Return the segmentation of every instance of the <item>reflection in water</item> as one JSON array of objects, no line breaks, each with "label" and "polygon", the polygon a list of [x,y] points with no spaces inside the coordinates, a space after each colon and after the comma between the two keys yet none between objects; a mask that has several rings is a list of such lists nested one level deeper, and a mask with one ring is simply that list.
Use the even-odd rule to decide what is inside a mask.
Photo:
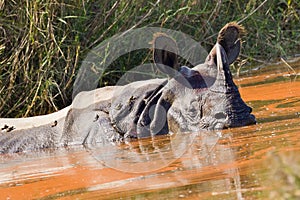
[{"label": "reflection in water", "polygon": [[[125,141],[127,142],[119,144],[111,143],[100,144],[94,145],[90,145],[87,147],[91,153],[97,160],[101,162],[108,167],[118,170],[126,172],[137,173],[149,172],[161,169],[161,168],[166,167],[179,158],[190,148],[194,141],[198,133],[179,133],[174,135],[152,137],[151,139],[144,139]],[[110,152],[104,154],[102,152]]]},{"label": "reflection in water", "polygon": [[[118,170],[132,173],[151,172],[155,174],[147,175],[140,177],[121,180],[106,184],[100,184],[89,188],[89,191],[96,191],[118,187],[123,187],[131,182],[136,181],[142,182],[148,179],[153,183],[147,185],[147,190],[158,190],[157,194],[161,197],[160,190],[164,189],[169,190],[170,187],[175,187],[179,184],[183,186],[191,184],[190,193],[194,190],[199,191],[205,189],[204,191],[213,190],[213,195],[226,194],[230,194],[237,197],[238,199],[242,199],[241,187],[239,171],[236,165],[232,164],[236,160],[234,152],[235,148],[230,147],[231,139],[230,133],[223,137],[220,132],[204,131],[197,133],[182,134],[179,136],[163,136],[131,142],[116,148],[111,146],[103,146],[92,149],[94,156],[105,164]],[[195,173],[202,172],[206,170],[210,171],[210,167],[228,165],[221,173],[226,176],[211,185],[201,184],[194,185],[193,182],[198,179]],[[160,180],[158,184],[156,182],[159,176],[164,176],[168,173],[168,180]],[[175,169],[164,171],[168,166],[172,165],[171,163],[178,165]],[[107,157],[107,153],[102,153],[109,149],[113,149]],[[221,143],[217,142],[221,139],[226,140]],[[173,171],[178,171],[172,175]],[[175,194],[180,193],[172,191]]]},{"label": "reflection in water", "polygon": [[[237,85],[241,85],[241,95],[253,107],[253,111],[259,121],[257,125],[214,132],[205,131],[196,133],[182,134],[174,134],[170,136],[161,136],[118,144],[107,143],[101,146],[89,146],[85,148],[81,146],[75,146],[63,149],[55,149],[23,154],[0,155],[0,199],[111,199],[123,197],[138,199],[176,199],[180,198],[201,199],[300,199],[300,135],[300,113],[300,96],[299,92],[300,84],[299,77],[291,79],[286,76],[282,66],[276,66],[267,71],[261,71],[258,75],[254,74],[249,78],[245,77],[236,80]],[[293,68],[299,73],[300,66],[296,64]]]}]

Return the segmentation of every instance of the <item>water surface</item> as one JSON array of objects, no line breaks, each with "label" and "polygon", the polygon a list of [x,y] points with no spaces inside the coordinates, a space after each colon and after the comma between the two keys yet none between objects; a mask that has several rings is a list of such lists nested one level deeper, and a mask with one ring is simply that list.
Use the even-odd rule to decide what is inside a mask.
[{"label": "water surface", "polygon": [[165,136],[117,145],[110,144],[97,149],[78,146],[62,149],[41,151],[32,153],[5,155],[0,156],[0,199],[133,199],[256,199],[300,199],[300,80],[299,76],[300,68],[300,61],[292,63],[296,74],[284,65],[262,66],[264,67],[247,73],[239,78],[235,79],[244,100],[251,106],[258,121],[257,125],[212,132],[205,131],[177,137],[173,136]]}]

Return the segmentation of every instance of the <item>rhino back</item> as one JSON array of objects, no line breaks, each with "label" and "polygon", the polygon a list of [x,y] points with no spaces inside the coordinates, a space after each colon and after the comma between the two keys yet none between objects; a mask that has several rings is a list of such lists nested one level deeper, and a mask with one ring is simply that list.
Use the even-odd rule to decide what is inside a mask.
[{"label": "rhino back", "polygon": [[4,132],[0,134],[0,153],[14,153],[21,152],[38,150],[46,148],[51,148],[59,146],[59,141],[61,134],[60,128],[56,126],[50,124],[46,124],[38,127],[27,129],[20,130],[16,130],[12,132]]},{"label": "rhino back", "polygon": [[70,107],[66,107],[66,108],[55,113],[40,116],[25,118],[20,118],[16,119],[12,118],[1,118],[0,121],[1,132],[0,133],[0,153],[10,153],[26,151],[58,146],[61,137],[65,119],[65,117]]}]

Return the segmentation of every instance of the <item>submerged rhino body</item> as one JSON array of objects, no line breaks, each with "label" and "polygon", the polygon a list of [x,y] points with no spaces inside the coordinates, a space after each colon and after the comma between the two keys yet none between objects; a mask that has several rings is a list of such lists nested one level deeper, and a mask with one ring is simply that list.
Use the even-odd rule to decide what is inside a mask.
[{"label": "submerged rhino body", "polygon": [[114,86],[102,88],[87,92],[83,92],[76,96],[71,106],[49,115],[20,119],[0,119],[0,125],[2,129],[0,136],[0,152],[4,153],[25,151],[71,144],[90,144],[117,141],[121,141],[125,138],[140,138],[166,134],[173,132],[197,131],[201,129],[219,129],[249,125],[255,123],[255,118],[251,113],[251,108],[244,103],[236,86],[233,81],[229,66],[239,55],[241,43],[240,38],[244,28],[234,23],[229,23],[223,27],[219,33],[218,40],[206,59],[205,63],[189,68],[185,66],[178,67],[177,48],[176,41],[164,34],[155,34],[153,42],[153,53],[154,61],[158,69],[169,76],[167,79],[156,79],[134,82],[124,86]]}]

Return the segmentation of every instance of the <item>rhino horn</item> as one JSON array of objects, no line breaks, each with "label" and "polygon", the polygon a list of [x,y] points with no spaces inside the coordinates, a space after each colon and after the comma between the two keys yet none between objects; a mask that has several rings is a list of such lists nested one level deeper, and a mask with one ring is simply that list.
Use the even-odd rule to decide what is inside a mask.
[{"label": "rhino horn", "polygon": [[238,92],[238,89],[234,83],[232,77],[229,67],[229,61],[226,53],[223,47],[218,43],[215,45],[216,53],[216,57],[217,67],[218,71],[215,83],[214,83],[210,89],[211,91],[223,93],[227,93]]}]

